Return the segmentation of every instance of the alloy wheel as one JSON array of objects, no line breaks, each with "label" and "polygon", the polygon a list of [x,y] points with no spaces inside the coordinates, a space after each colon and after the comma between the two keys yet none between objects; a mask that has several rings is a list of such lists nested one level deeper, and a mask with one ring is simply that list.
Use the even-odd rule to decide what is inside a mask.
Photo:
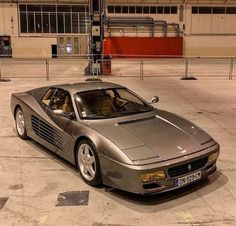
[{"label": "alloy wheel", "polygon": [[83,144],[80,145],[78,152],[78,160],[80,171],[82,175],[87,181],[91,181],[95,178],[96,174],[96,162],[94,154],[91,148],[88,144],[83,143]]}]

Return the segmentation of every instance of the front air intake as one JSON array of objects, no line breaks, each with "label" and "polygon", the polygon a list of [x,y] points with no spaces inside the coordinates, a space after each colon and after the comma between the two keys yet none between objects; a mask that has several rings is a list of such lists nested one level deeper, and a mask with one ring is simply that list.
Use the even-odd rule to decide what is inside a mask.
[{"label": "front air intake", "polygon": [[208,161],[208,157],[205,157],[189,162],[173,167],[172,167],[168,169],[168,173],[170,177],[175,177],[180,176],[199,169],[205,167]]}]

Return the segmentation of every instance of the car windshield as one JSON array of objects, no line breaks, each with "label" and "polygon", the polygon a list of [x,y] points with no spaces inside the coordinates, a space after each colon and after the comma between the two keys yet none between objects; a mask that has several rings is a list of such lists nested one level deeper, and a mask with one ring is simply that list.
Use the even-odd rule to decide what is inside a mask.
[{"label": "car windshield", "polygon": [[82,118],[87,119],[97,119],[117,117],[134,114],[137,114],[150,111],[154,110],[150,105],[142,100],[134,94],[125,88],[113,88],[111,89],[103,89],[80,92],[75,95],[75,99],[80,113]]}]

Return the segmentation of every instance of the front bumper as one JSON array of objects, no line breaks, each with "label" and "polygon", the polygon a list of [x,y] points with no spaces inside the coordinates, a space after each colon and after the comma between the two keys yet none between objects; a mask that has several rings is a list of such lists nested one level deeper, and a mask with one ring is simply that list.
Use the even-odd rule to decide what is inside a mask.
[{"label": "front bumper", "polygon": [[[154,194],[168,191],[180,188],[188,185],[198,181],[206,177],[215,171],[216,171],[216,162],[208,163],[208,162],[203,166],[192,171],[176,176],[171,177],[168,173],[168,169],[173,167],[182,165],[203,158],[208,158],[209,155],[219,150],[219,144],[212,147],[199,153],[194,154],[187,157],[182,158],[182,157],[174,160],[162,162],[163,163],[150,164],[143,166],[135,166],[127,165],[105,158],[107,157],[99,156],[100,164],[101,162],[102,175],[103,183],[116,188],[134,193],[143,194]],[[145,173],[154,172],[160,170],[165,171],[167,176],[166,178],[155,182],[143,183],[140,177],[141,173]],[[176,185],[176,179],[192,174],[201,170],[201,178],[197,180],[185,184],[181,186]]]},{"label": "front bumper", "polygon": [[[200,170],[193,171],[189,174],[185,174],[180,176],[180,177],[170,178],[165,179],[158,182],[155,182],[147,184],[143,184],[143,187],[144,189],[142,194],[154,194],[162,192],[165,192],[177,189],[183,187],[184,187],[193,183],[195,183],[205,178],[212,173],[216,171],[217,167],[215,162],[213,165],[211,163],[211,167],[207,169],[207,167],[204,168]],[[176,185],[176,181],[178,178],[186,176],[194,173],[200,171],[201,171],[201,178],[197,180],[187,183],[181,186],[178,186]]]}]

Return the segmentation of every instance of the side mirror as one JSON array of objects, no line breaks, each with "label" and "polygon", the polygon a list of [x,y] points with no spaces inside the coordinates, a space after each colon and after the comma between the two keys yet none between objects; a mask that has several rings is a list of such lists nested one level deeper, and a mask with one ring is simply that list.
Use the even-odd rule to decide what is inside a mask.
[{"label": "side mirror", "polygon": [[159,102],[159,97],[157,96],[153,96],[153,98],[151,100],[151,104],[153,104]]},{"label": "side mirror", "polygon": [[69,112],[71,113],[68,113],[67,117],[73,120],[76,119],[76,116],[74,112]]},{"label": "side mirror", "polygon": [[65,114],[63,110],[57,109],[52,111],[54,112],[53,113],[56,115],[61,116],[65,116]]},{"label": "side mirror", "polygon": [[62,110],[58,109],[54,110],[53,111],[54,114],[59,116],[66,117],[73,120],[74,119],[76,119],[76,116],[74,112],[66,113]]}]

